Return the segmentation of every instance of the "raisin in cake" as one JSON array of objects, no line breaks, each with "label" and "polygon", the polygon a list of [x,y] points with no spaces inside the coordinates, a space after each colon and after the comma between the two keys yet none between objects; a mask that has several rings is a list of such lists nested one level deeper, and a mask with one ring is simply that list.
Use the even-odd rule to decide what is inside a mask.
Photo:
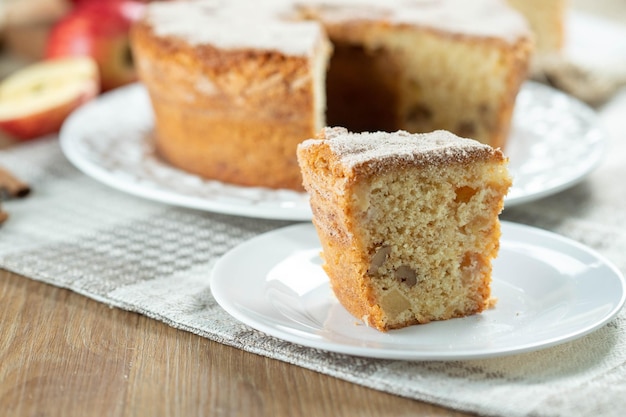
[{"label": "raisin in cake", "polygon": [[490,290],[492,261],[498,253],[500,234],[499,214],[511,181],[507,168],[507,160],[499,150],[473,140],[461,138],[444,130],[425,134],[410,134],[406,132],[351,133],[344,128],[326,128],[319,135],[300,144],[297,153],[305,188],[309,192],[314,224],[322,244],[324,267],[338,300],[350,313],[370,326],[382,331],[433,321],[465,316],[484,311],[492,302]]}]

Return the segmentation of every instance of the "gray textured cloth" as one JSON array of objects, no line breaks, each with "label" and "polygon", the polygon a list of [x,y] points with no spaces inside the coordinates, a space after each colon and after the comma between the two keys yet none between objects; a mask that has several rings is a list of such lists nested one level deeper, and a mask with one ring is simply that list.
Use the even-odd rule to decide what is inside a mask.
[{"label": "gray textured cloth", "polygon": [[[0,164],[31,184],[34,192],[28,198],[3,203],[11,217],[0,229],[0,266],[33,279],[69,289],[113,306],[137,312],[215,341],[294,364],[376,389],[461,410],[496,416],[622,416],[626,410],[626,316],[624,312],[606,326],[581,339],[541,351],[493,359],[442,362],[398,361],[359,358],[302,347],[267,336],[240,323],[221,309],[211,295],[208,279],[212,266],[221,255],[244,240],[290,223],[230,216],[168,206],[140,199],[109,188],[83,175],[67,162],[54,137],[0,152]],[[501,218],[551,230],[590,246],[611,260],[622,272],[626,271],[626,150],[625,91],[602,109],[601,119],[611,137],[610,152],[599,168],[580,184],[568,190],[536,202],[505,210]]]}]

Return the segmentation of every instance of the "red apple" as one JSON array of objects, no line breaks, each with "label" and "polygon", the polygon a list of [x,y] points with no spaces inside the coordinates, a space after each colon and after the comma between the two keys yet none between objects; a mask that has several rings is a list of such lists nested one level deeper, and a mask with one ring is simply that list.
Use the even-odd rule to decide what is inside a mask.
[{"label": "red apple", "polygon": [[69,56],[90,56],[97,62],[100,74],[102,92],[133,82],[137,79],[129,39],[129,31],[132,23],[142,16],[145,6],[145,2],[136,0],[107,0],[105,1],[82,1],[63,18],[53,26],[47,41],[45,54],[46,58]]},{"label": "red apple", "polygon": [[68,115],[80,105],[96,96],[99,92],[99,78],[97,66],[94,60],[89,57],[70,57],[42,61],[19,70],[4,79],[0,84],[0,129],[17,139],[26,140],[52,133],[57,132]]}]

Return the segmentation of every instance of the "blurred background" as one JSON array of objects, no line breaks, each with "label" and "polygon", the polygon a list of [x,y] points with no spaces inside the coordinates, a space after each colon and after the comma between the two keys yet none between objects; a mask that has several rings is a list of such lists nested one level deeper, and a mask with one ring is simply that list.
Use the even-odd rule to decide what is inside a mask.
[{"label": "blurred background", "polygon": [[[101,77],[101,92],[135,81],[132,65],[132,57],[129,45],[124,40],[131,23],[141,15],[141,9],[149,0],[0,0],[0,81],[26,65],[41,61],[48,57],[77,54],[91,43],[92,55],[96,53]],[[564,65],[561,60],[533,74],[533,78],[549,83],[594,106],[600,105],[626,84],[626,0],[565,0],[566,14],[571,15],[565,19],[566,26],[575,24],[577,28],[566,27],[564,48],[576,62],[576,66]],[[0,145],[10,143],[13,139],[0,131]],[[542,1],[528,0],[523,6],[536,5],[545,6]],[[61,34],[52,34],[60,25],[64,26]],[[612,65],[607,65],[606,59],[612,61]],[[513,5],[519,1],[509,0]]]}]

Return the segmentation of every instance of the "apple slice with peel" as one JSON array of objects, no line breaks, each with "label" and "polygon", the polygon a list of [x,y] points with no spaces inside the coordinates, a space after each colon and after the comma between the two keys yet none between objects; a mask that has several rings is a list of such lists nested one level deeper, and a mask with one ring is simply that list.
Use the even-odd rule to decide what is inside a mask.
[{"label": "apple slice with peel", "polygon": [[63,122],[72,111],[85,102],[95,97],[100,92],[98,68],[95,61],[89,57],[70,57],[64,58],[45,60],[20,69],[3,80],[0,84],[0,129],[17,139],[26,140],[52,133],[58,132]]}]

